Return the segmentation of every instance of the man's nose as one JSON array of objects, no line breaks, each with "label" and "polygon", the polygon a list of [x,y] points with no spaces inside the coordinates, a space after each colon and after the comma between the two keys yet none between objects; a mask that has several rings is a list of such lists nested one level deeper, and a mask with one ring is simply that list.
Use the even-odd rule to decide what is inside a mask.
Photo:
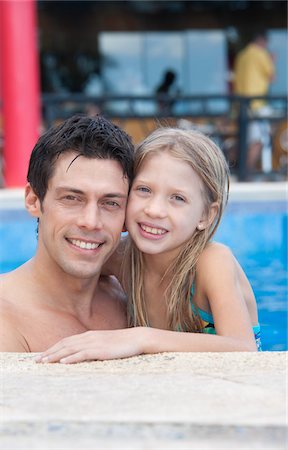
[{"label": "man's nose", "polygon": [[101,229],[103,225],[102,223],[101,210],[98,205],[94,203],[93,205],[93,203],[85,205],[78,218],[78,226],[83,227],[90,230],[99,229]]}]

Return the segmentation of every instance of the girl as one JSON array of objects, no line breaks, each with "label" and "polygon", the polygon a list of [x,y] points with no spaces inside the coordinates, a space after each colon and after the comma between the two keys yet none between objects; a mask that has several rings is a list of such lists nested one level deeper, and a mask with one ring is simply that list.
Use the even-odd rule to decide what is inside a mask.
[{"label": "girl", "polygon": [[211,139],[196,131],[186,131],[175,128],[158,128],[137,147],[135,155],[135,171],[127,208],[126,223],[129,235],[122,240],[118,250],[108,262],[104,272],[116,275],[128,296],[128,329],[107,331],[90,331],[64,339],[38,357],[38,361],[70,363],[94,359],[112,359],[147,353],[174,351],[192,352],[197,351],[254,351],[261,348],[256,302],[250,285],[242,269],[228,248],[211,240],[219,224],[228,198],[229,184],[229,173],[226,161],[221,151]]}]

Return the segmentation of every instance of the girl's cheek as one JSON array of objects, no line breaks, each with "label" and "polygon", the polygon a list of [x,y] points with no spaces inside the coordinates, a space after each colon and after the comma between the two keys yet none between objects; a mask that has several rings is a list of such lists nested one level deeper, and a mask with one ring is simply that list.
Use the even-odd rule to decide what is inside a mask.
[{"label": "girl's cheek", "polygon": [[136,205],[135,201],[135,197],[134,199],[133,194],[130,194],[129,198],[128,199],[127,207],[126,212],[126,216],[130,214],[134,211],[135,203]]},{"label": "girl's cheek", "polygon": [[132,215],[131,206],[129,206],[129,203],[126,210],[126,214],[125,221],[126,226],[128,226],[130,220]]}]

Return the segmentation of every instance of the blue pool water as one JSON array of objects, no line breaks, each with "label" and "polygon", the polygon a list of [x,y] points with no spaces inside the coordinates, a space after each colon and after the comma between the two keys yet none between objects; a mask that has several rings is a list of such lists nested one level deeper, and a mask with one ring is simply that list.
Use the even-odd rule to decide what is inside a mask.
[{"label": "blue pool water", "polygon": [[[288,350],[287,340],[287,209],[284,202],[274,202],[231,202],[228,206],[216,235],[215,239],[226,244],[230,247],[244,269],[254,290],[257,300],[259,315],[259,320],[262,331],[262,344],[263,350],[275,351]],[[9,210],[2,209],[0,213],[0,274],[15,268],[33,256],[36,248],[36,221],[28,215],[26,211],[21,209]]]},{"label": "blue pool water", "polygon": [[287,250],[287,207],[285,202],[236,202],[228,205],[224,218],[216,235],[216,239],[230,246],[245,272],[253,288],[257,301],[262,337],[262,344],[263,350],[270,350],[279,351],[288,349],[287,340],[287,308],[288,304],[287,289]]}]

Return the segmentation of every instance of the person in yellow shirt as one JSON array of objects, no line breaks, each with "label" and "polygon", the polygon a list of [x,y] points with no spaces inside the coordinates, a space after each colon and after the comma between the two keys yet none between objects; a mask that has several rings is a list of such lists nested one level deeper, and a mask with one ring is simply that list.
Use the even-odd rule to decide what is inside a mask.
[{"label": "person in yellow shirt", "polygon": [[[268,37],[266,31],[260,31],[255,34],[253,39],[236,57],[234,72],[234,94],[242,96],[264,96],[268,94],[270,85],[275,75],[275,70],[274,59],[268,50]],[[269,124],[265,121],[251,121],[248,128],[248,142],[249,146],[247,158],[247,166],[249,170],[254,169],[259,161],[261,156],[261,152],[263,147],[269,138],[270,130]],[[263,100],[253,100],[250,105],[252,114],[260,117],[267,114],[267,103]]]}]

